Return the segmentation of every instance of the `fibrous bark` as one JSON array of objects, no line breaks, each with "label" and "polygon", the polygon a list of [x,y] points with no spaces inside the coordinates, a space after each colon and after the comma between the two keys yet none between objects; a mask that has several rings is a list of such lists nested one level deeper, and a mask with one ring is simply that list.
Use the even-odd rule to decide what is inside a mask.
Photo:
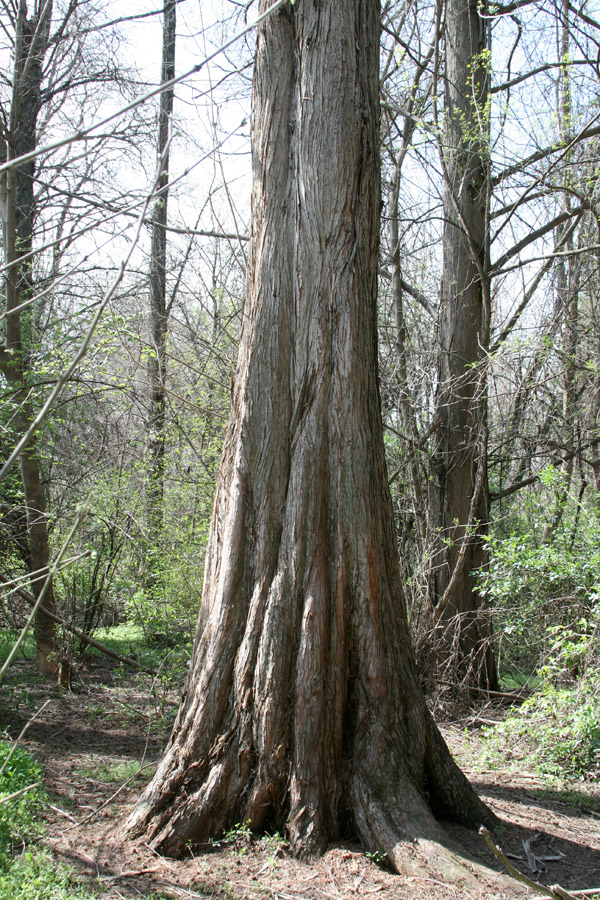
[{"label": "fibrous bark", "polygon": [[333,838],[359,835],[370,849],[385,850],[395,867],[468,879],[469,872],[448,849],[434,812],[472,825],[491,817],[451,758],[427,710],[416,679],[406,620],[384,457],[377,373],[376,316],[379,217],[378,49],[379,9],[375,0],[304,0],[269,17],[258,32],[254,89],[253,140],[253,227],[243,328],[233,402],[218,485],[206,563],[204,593],[189,676],[169,747],[126,827],[131,836],[143,836],[162,852],[176,855],[244,820],[254,829],[276,828],[287,833],[293,851],[303,855],[322,852]]}]

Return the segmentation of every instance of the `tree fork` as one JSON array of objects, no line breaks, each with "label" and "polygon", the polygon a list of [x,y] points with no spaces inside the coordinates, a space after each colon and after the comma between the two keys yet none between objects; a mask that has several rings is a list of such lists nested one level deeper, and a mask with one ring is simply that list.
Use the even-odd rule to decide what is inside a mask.
[{"label": "tree fork", "polygon": [[449,880],[473,881],[472,865],[458,859],[433,814],[475,825],[493,820],[452,759],[426,707],[416,678],[401,584],[384,453],[377,371],[377,280],[380,201],[378,103],[379,5],[373,0],[302,0],[270,17],[258,31],[253,103],[253,223],[243,327],[230,423],[227,430],[205,566],[205,582],[195,645],[185,690],[167,752],[125,826],[129,837],[142,836],[163,853],[177,855],[220,834],[236,822],[249,820],[253,829],[284,829],[297,855],[320,854],[331,840],[344,836],[361,837],[368,849],[385,851],[397,870],[438,873]]}]

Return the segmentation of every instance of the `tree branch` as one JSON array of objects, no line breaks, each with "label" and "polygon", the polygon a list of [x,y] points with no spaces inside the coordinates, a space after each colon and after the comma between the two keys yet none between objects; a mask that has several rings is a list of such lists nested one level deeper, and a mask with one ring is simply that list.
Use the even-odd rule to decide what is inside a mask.
[{"label": "tree branch", "polygon": [[588,203],[585,203],[574,209],[564,211],[534,231],[530,233],[501,256],[491,265],[490,272],[492,276],[498,273],[507,262],[513,257],[517,255],[530,244],[534,242],[570,219],[581,214],[585,210],[590,208]]}]

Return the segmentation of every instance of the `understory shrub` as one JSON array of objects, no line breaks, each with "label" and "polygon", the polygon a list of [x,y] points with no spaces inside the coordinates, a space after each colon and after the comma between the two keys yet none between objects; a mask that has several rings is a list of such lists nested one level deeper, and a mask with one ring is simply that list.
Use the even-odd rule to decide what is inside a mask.
[{"label": "understory shrub", "polygon": [[486,740],[490,748],[509,748],[511,757],[525,760],[538,771],[555,776],[575,776],[589,780],[596,779],[600,774],[600,668],[597,651],[598,616],[593,622],[581,618],[575,627],[555,626],[549,629],[550,652],[546,664],[540,667],[537,672],[541,687],[516,711],[507,716],[504,721],[487,731]]},{"label": "understory shrub", "polygon": [[[569,497],[559,526],[548,540],[543,527],[548,524],[548,509],[552,508],[550,489],[558,477],[554,469],[548,466],[542,491],[531,495],[510,516],[510,531],[506,532],[506,521],[498,521],[488,536],[489,568],[479,576],[480,590],[487,605],[493,612],[500,675],[522,681],[546,664],[553,654],[557,640],[568,640],[568,633],[585,632],[590,638],[592,626],[577,624],[582,622],[593,623],[599,605],[600,587],[600,513],[595,503],[577,504]],[[573,676],[577,677],[577,660],[573,659]],[[596,634],[592,642],[600,643],[600,635]]]},{"label": "understory shrub", "polygon": [[487,731],[486,741],[491,749],[511,747],[510,755],[514,758],[525,760],[537,771],[554,776],[575,776],[590,780],[596,779],[600,774],[600,699],[598,687],[599,671],[585,678],[574,688],[546,686],[531,697],[515,712],[511,714],[502,722]]}]

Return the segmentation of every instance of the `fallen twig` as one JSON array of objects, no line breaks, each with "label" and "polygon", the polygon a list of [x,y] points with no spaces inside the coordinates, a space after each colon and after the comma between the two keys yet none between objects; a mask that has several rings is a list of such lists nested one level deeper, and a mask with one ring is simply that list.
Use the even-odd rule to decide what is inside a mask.
[{"label": "fallen twig", "polygon": [[77,825],[75,818],[65,811],[51,804],[48,804],[48,807],[58,814],[61,815],[69,820]]},{"label": "fallen twig", "polygon": [[145,868],[125,871],[118,874],[106,876],[102,875],[98,877],[98,880],[104,882],[112,881],[151,873],[156,873],[160,870],[156,867],[151,868]]},{"label": "fallen twig", "polygon": [[479,832],[484,838],[489,847],[498,860],[502,863],[512,877],[516,880],[530,888],[540,891],[544,898],[549,896],[553,900],[574,900],[575,895],[568,892],[559,885],[555,885],[548,887],[529,878],[521,873],[512,865],[504,854],[500,849],[492,840],[488,830],[484,826],[480,826]]}]

